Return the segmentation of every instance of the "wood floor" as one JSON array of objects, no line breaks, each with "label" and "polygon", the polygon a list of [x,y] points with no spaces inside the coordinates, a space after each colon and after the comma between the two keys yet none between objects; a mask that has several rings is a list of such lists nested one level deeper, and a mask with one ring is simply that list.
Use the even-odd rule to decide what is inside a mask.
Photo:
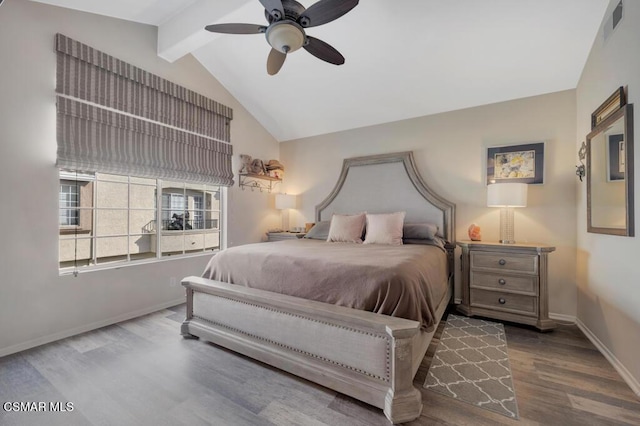
[{"label": "wood floor", "polygon": [[[0,406],[0,425],[265,425],[389,425],[381,411],[349,398],[208,343],[179,337],[179,326],[184,317],[184,305],[8,356],[0,359],[0,402],[72,402],[74,410],[65,412],[5,412]],[[640,425],[640,400],[628,387],[605,359],[575,326],[565,325],[550,333],[541,334],[531,329],[506,325],[509,354],[521,419],[516,421],[426,390],[421,388],[442,327],[438,331],[416,378],[416,384],[422,390],[425,407],[421,417],[411,425],[493,425],[500,424],[581,425]]]}]

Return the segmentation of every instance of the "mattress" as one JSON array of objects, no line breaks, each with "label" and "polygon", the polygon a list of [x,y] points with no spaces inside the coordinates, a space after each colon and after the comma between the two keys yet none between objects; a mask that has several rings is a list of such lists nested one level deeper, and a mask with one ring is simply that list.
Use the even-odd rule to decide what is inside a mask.
[{"label": "mattress", "polygon": [[420,244],[408,244],[399,246],[346,243],[330,243],[318,240],[299,239],[267,243],[248,244],[220,251],[211,258],[203,274],[205,278],[289,295],[418,321],[424,330],[430,331],[437,321],[435,310],[447,291],[448,275],[446,254],[440,247]]}]

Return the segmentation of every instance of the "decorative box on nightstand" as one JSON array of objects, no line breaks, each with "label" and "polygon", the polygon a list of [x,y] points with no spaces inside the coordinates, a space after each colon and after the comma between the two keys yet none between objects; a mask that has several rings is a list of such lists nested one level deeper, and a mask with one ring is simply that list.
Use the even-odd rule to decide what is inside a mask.
[{"label": "decorative box on nightstand", "polygon": [[278,241],[290,239],[295,239],[304,237],[306,235],[305,233],[283,232],[267,232],[268,242]]},{"label": "decorative box on nightstand", "polygon": [[532,325],[543,331],[553,329],[556,325],[548,316],[548,290],[547,269],[548,253],[553,252],[556,248],[542,244],[506,244],[468,241],[462,241],[457,243],[462,249],[462,301],[457,310],[468,316],[480,316]]}]

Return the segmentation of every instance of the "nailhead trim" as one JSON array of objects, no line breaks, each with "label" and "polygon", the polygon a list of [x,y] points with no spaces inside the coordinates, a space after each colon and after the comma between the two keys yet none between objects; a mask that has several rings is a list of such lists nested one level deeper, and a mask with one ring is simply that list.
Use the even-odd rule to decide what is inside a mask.
[{"label": "nailhead trim", "polygon": [[391,345],[389,337],[344,326],[334,324],[324,321],[267,307],[253,303],[208,293],[202,293],[207,295],[224,299],[239,303],[269,311],[287,315],[292,317],[306,320],[370,336],[377,338],[386,340],[386,368],[385,377],[379,376],[361,369],[346,365],[309,352],[305,351],[256,335],[247,332],[215,321],[210,320],[194,314],[192,318],[197,318],[206,322],[243,334],[247,336],[273,344],[292,351],[324,361],[365,375],[386,382],[390,382],[390,359]]}]

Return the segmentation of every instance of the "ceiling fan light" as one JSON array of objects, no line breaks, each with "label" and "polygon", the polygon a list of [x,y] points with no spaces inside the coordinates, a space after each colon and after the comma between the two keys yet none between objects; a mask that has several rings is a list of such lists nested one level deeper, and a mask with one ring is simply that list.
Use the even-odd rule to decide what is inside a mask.
[{"label": "ceiling fan light", "polygon": [[266,36],[268,43],[275,49],[283,53],[289,53],[297,50],[304,45],[305,37],[303,30],[294,24],[286,22],[279,23],[273,24],[267,29]]}]

